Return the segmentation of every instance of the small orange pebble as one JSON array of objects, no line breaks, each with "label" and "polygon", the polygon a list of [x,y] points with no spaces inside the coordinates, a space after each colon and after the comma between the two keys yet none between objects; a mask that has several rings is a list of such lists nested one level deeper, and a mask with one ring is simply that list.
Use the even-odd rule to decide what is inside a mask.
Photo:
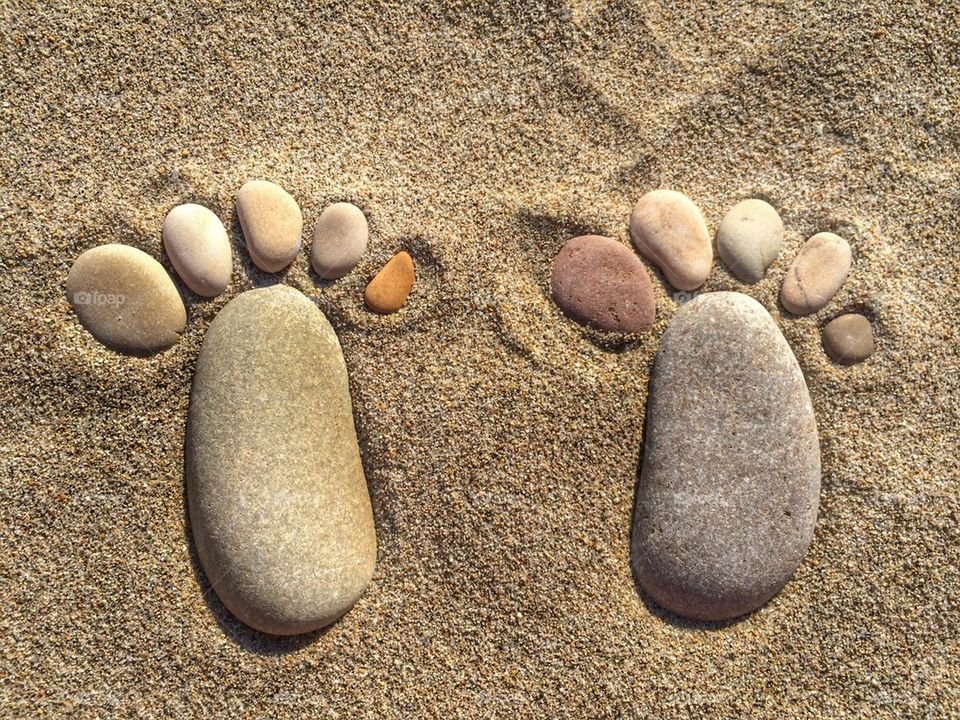
[{"label": "small orange pebble", "polygon": [[364,299],[368,307],[377,313],[388,314],[395,312],[401,308],[407,300],[415,279],[414,263],[411,257],[406,251],[401,251],[394,256],[376,275],[369,283],[364,292]]}]

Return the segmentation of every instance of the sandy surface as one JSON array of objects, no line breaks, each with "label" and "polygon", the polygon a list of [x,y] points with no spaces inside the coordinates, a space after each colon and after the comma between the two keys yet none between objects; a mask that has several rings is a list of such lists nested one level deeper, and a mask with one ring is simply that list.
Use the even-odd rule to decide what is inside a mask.
[{"label": "sandy surface", "polygon": [[[769,716],[946,716],[960,707],[957,429],[960,424],[960,335],[957,318],[960,4],[874,2],[828,12],[818,3],[635,3],[413,9],[348,3],[308,12],[223,2],[218,10],[130,7],[95,10],[82,3],[5,3],[0,24],[0,302],[2,435],[0,439],[0,713],[6,716],[283,716],[453,717],[758,715]],[[550,261],[569,236],[591,231],[627,241],[628,214],[641,193],[660,186],[683,190],[702,206],[712,231],[735,201],[757,194],[781,209],[787,246],[765,280],[747,290],[773,312],[805,371],[820,426],[823,467],[821,514],[811,552],[785,590],[759,613],[718,629],[687,624],[644,603],[630,576],[628,546],[650,362],[676,304],[657,274],[658,321],[653,331],[630,343],[605,343],[563,318],[548,296]],[[261,177],[283,184],[302,205],[308,235],[325,204],[348,199],[363,207],[371,222],[370,248],[354,274],[323,287],[309,271],[307,250],[281,279],[314,297],[341,334],[381,544],[377,576],[353,611],[324,635],[280,643],[250,632],[230,617],[198,573],[184,518],[181,446],[192,370],[205,329],[229,296],[274,280],[250,266],[233,212],[233,196],[244,180]],[[63,297],[66,273],[77,254],[97,244],[123,241],[163,261],[160,230],[165,211],[186,200],[206,204],[232,225],[236,272],[228,295],[208,302],[187,293],[189,327],[177,347],[146,360],[115,355],[85,333]],[[838,297],[815,317],[787,318],[776,301],[780,281],[804,238],[820,229],[838,232],[854,247],[854,270]],[[847,369],[832,365],[820,347],[819,326],[850,306],[875,316],[879,350],[867,363]],[[386,259],[405,247],[420,273],[408,306],[396,316],[381,318],[363,309],[361,289]],[[718,262],[704,290],[744,289]]]}]

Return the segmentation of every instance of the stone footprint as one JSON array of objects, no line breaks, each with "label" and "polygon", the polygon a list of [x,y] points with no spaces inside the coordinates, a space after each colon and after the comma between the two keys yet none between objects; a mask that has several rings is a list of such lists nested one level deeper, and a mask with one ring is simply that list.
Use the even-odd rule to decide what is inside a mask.
[{"label": "stone footprint", "polygon": [[[704,293],[681,305],[666,330],[651,373],[643,457],[639,473],[631,543],[631,565],[638,584],[657,604],[678,615],[701,621],[726,621],[756,610],[778,593],[801,563],[812,541],[819,506],[820,460],[817,429],[808,389],[796,358],[770,314],[755,300],[739,292]],[[603,236],[583,236],[569,241],[555,259],[551,287],[556,302],[570,318],[599,330],[633,333],[647,331],[654,322],[654,298],[645,267],[624,245]],[[709,278],[713,264],[713,248],[702,213],[691,199],[672,190],[655,190],[640,198],[630,220],[630,234],[637,251],[660,269],[668,283],[680,291],[696,290]],[[749,284],[762,278],[783,247],[783,223],[773,206],[752,198],[734,206],[720,225],[716,239],[721,258],[738,279]],[[806,315],[824,308],[840,288],[850,268],[850,249],[846,241],[830,233],[821,233],[809,239],[786,275],[780,302],[792,313]],[[839,318],[825,328],[823,345],[838,362],[864,360],[873,350],[872,329],[858,322],[859,332],[829,331]]]},{"label": "stone footprint", "polygon": [[[216,595],[235,616],[254,629],[274,635],[294,635],[318,630],[333,623],[353,606],[371,581],[378,553],[374,520],[353,418],[346,365],[335,330],[313,300],[291,287],[279,284],[243,292],[225,305],[208,327],[196,364],[187,419],[184,469],[190,525],[200,563]],[[126,353],[145,355],[164,350],[178,341],[187,321],[183,301],[163,267],[145,252],[120,245],[106,245],[86,251],[72,267],[67,282],[67,294],[83,325],[102,343]],[[231,281],[231,248],[221,220],[207,208],[189,203],[172,209],[164,222],[163,241],[175,270],[194,293],[208,298],[223,293]],[[237,194],[237,212],[252,261],[267,273],[284,270],[300,252],[303,221],[299,206],[285,190],[268,181],[250,181]],[[367,246],[368,227],[363,211],[347,203],[334,203],[317,218],[311,262],[320,279],[336,280],[353,270]],[[403,307],[415,279],[411,256],[401,251],[368,283],[363,299],[376,313],[392,313]]]}]

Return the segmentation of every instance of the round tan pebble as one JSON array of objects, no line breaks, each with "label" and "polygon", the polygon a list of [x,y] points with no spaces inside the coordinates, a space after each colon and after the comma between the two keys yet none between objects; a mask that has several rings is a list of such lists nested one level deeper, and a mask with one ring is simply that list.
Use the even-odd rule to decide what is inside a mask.
[{"label": "round tan pebble", "polygon": [[364,294],[365,301],[369,308],[381,314],[390,314],[400,309],[406,301],[413,285],[415,278],[415,272],[412,258],[407,252],[401,251],[392,258],[377,274],[366,287]]},{"label": "round tan pebble", "polygon": [[839,290],[846,279],[851,266],[852,258],[850,246],[844,238],[829,232],[821,232],[811,237],[804,245],[788,271],[782,286],[780,296],[784,308],[795,315],[806,315],[814,313],[826,306]]},{"label": "round tan pebble", "polygon": [[311,253],[311,263],[318,276],[323,279],[338,279],[350,272],[356,265],[367,248],[369,231],[367,221],[362,211],[352,203],[340,202],[328,207],[322,212],[315,228],[314,237]]},{"label": "round tan pebble", "polygon": [[300,250],[303,222],[301,210],[292,196],[279,186],[269,181],[253,180],[244,184],[237,194],[236,208],[248,250],[254,263],[263,270],[273,273],[281,271],[292,262]]},{"label": "round tan pebble", "polygon": [[167,349],[178,341],[186,323],[186,310],[175,285],[160,263],[144,252],[135,248],[118,244],[108,244],[88,250],[78,257],[69,272],[66,284],[67,298],[84,326],[96,339],[112,349],[133,354],[148,355]]},{"label": "round tan pebble", "polygon": [[851,365],[862,361],[871,356],[875,349],[874,337],[871,324],[865,316],[857,313],[851,313],[839,316],[827,324],[822,331],[822,343],[827,354],[836,362],[843,365]]},{"label": "round tan pebble", "polygon": [[202,297],[214,297],[224,292],[230,282],[232,270],[232,254],[228,238],[222,222],[211,210],[196,204],[183,204],[172,209],[165,218],[162,231],[164,247],[176,271],[190,289]]},{"label": "round tan pebble", "polygon": [[711,272],[713,260],[713,250],[703,214],[695,203],[684,194],[671,190],[660,189],[646,193],[637,203],[630,218],[630,233],[634,244],[641,253],[660,268],[672,286],[680,290],[693,290],[702,285]]}]

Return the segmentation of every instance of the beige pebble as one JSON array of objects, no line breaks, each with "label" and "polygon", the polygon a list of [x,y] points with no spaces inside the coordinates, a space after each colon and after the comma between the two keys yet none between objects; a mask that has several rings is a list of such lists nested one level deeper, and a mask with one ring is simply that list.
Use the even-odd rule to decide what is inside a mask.
[{"label": "beige pebble", "polygon": [[336,279],[344,276],[354,268],[367,248],[369,231],[366,218],[361,210],[351,203],[339,202],[328,207],[322,212],[315,228],[313,243],[311,250],[311,263],[318,276],[323,279]]},{"label": "beige pebble", "polygon": [[161,264],[139,249],[118,244],[108,244],[88,250],[78,257],[68,274],[66,288],[68,300],[85,328],[100,342],[119,351],[143,355],[155,353],[171,347],[178,341],[186,323],[186,310],[174,283]]},{"label": "beige pebble", "polygon": [[711,272],[713,260],[713,250],[703,214],[695,203],[684,194],[671,190],[660,189],[646,193],[637,203],[630,218],[630,233],[634,244],[641,253],[660,268],[672,286],[680,290],[692,290],[702,285]]},{"label": "beige pebble", "polygon": [[172,209],[165,218],[162,232],[164,247],[176,271],[190,289],[197,294],[206,297],[214,297],[224,292],[230,282],[232,270],[232,254],[227,234],[221,221],[211,210],[196,204],[183,204]]},{"label": "beige pebble", "polygon": [[254,263],[266,272],[279,272],[290,264],[300,250],[303,224],[302,213],[294,198],[281,187],[269,181],[253,180],[244,184],[237,194],[236,208],[248,250]]},{"label": "beige pebble", "polygon": [[811,237],[804,245],[788,271],[782,286],[780,296],[784,308],[797,315],[808,315],[822,309],[836,294],[844,283],[850,270],[852,259],[850,246],[844,238],[829,232],[821,232]]}]

